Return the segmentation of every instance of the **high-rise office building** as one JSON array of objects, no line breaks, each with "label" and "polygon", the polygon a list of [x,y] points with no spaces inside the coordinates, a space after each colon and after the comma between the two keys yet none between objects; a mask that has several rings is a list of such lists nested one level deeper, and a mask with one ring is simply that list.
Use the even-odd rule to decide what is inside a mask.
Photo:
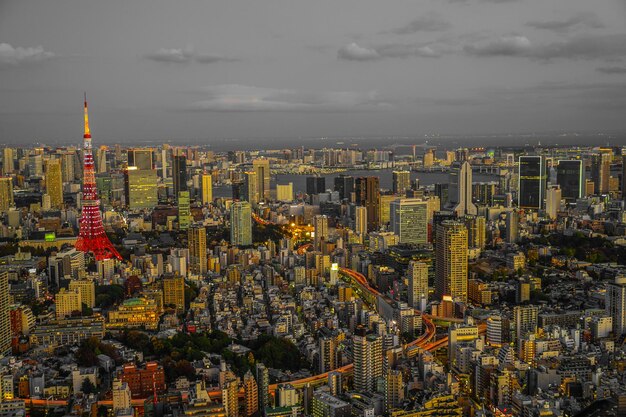
[{"label": "high-rise office building", "polygon": [[543,207],[543,203],[547,180],[545,161],[543,156],[526,155],[528,156],[519,156],[518,205],[522,209],[523,208],[539,210]]},{"label": "high-rise office building", "polygon": [[373,334],[367,334],[365,328],[361,327],[356,330],[352,340],[353,344],[354,383],[355,391],[362,393],[375,391],[377,379],[383,377],[382,339],[379,335]]},{"label": "high-rise office building", "polygon": [[270,405],[269,382],[269,371],[267,367],[261,362],[257,362],[255,366],[255,375],[256,381],[258,388],[258,392],[259,409],[263,410]]},{"label": "high-rise office building", "polygon": [[601,149],[599,153],[592,155],[591,172],[591,178],[594,184],[594,189],[596,194],[607,194],[610,190],[609,181],[610,183],[610,166],[612,158],[612,151],[609,149]]},{"label": "high-rise office building", "polygon": [[63,182],[71,182],[78,178],[75,174],[75,167],[76,163],[75,159],[75,152],[65,152],[60,155],[62,170],[62,174]]},{"label": "high-rise office building", "polygon": [[3,150],[2,173],[2,175],[7,175],[12,173],[14,169],[14,153],[12,148],[5,147]]},{"label": "high-rise office building", "polygon": [[178,224],[179,230],[187,230],[191,222],[191,215],[190,198],[189,191],[180,191],[178,194]]},{"label": "high-rise office building", "polygon": [[530,305],[528,306],[515,306],[513,312],[516,338],[515,342],[518,343],[521,338],[524,337],[529,333],[536,333],[538,325],[538,307]]},{"label": "high-rise office building", "polygon": [[392,176],[392,192],[395,194],[404,194],[407,189],[409,189],[411,185],[410,180],[410,171],[393,171]]},{"label": "high-rise office building", "polygon": [[336,335],[334,334],[326,328],[321,328],[318,341],[319,349],[319,372],[321,373],[328,372],[337,368],[338,364],[338,357],[337,352],[338,344]]},{"label": "high-rise office building", "polygon": [[325,215],[317,215],[313,217],[314,235],[314,250],[321,251],[324,244],[328,239],[328,217]]},{"label": "high-rise office building", "polygon": [[158,202],[158,198],[157,171],[152,169],[148,170],[142,170],[138,169],[134,166],[129,166],[125,171],[126,199],[128,208],[132,210],[137,210],[149,208],[154,208]]},{"label": "high-rise office building", "polygon": [[557,167],[557,183],[560,187],[562,191],[562,197],[568,201],[573,202],[577,199],[584,197],[584,168],[582,160],[559,160]]},{"label": "high-rise office building", "polygon": [[441,300],[444,295],[449,295],[454,299],[458,299],[462,301],[467,301],[468,271],[468,244],[467,229],[463,223],[451,220],[446,220],[437,225],[436,236],[436,262],[435,287],[437,299]]},{"label": "high-rise office building", "polygon": [[335,177],[334,182],[334,191],[339,192],[340,199],[350,199],[353,191],[354,193],[354,177],[342,174],[337,177]]},{"label": "high-rise office building", "polygon": [[244,396],[244,412],[246,417],[251,417],[256,414],[259,408],[258,397],[258,385],[249,369],[244,376],[243,380]]},{"label": "high-rise office building", "polygon": [[251,207],[249,202],[243,201],[238,202],[233,202],[230,211],[230,221],[231,225],[230,236],[231,244],[237,246],[246,246],[252,244],[252,230]]},{"label": "high-rise office building", "polygon": [[270,178],[271,180],[270,164],[268,159],[254,159],[253,162],[253,169],[257,176],[257,190],[259,197],[259,201],[264,200],[270,200]]},{"label": "high-rise office building", "polygon": [[424,244],[428,243],[428,202],[418,199],[401,198],[396,200],[391,203],[391,229],[399,238],[399,243],[414,244]]},{"label": "high-rise office building", "polygon": [[10,177],[0,177],[0,212],[7,212],[14,202],[13,189],[13,179]]},{"label": "high-rise office building", "polygon": [[149,148],[134,148],[128,150],[128,166],[134,166],[141,170],[151,170],[154,168],[153,159],[153,149]]},{"label": "high-rise office building", "polygon": [[560,211],[561,197],[562,196],[561,189],[557,187],[550,187],[546,193],[546,206],[545,213],[547,217],[553,220],[556,219],[558,211]]},{"label": "high-rise office building", "polygon": [[326,191],[325,177],[321,176],[311,176],[306,178],[306,193],[309,195],[313,195],[323,193]]},{"label": "high-rise office building", "polygon": [[187,160],[186,155],[182,154],[180,150],[175,150],[172,156],[172,166],[173,188],[174,196],[178,196],[180,191],[187,191]]},{"label": "high-rise office building", "polygon": [[91,308],[95,307],[95,282],[91,279],[72,279],[69,283],[69,288],[70,292],[77,291],[80,295],[81,303],[86,305],[87,307]]},{"label": "high-rise office building", "polygon": [[258,187],[258,182],[257,173],[254,171],[244,172],[244,178],[243,189],[240,195],[241,200],[247,201],[252,204],[255,204],[259,202],[261,198]]},{"label": "high-rise office building", "polygon": [[0,354],[2,355],[9,354],[11,349],[11,330],[9,308],[9,271],[0,271]]},{"label": "high-rise office building", "polygon": [[623,150],[622,163],[622,171],[621,178],[622,176],[621,188],[622,198],[626,203],[626,155]]},{"label": "high-rise office building", "polygon": [[433,166],[435,157],[433,149],[427,149],[423,157],[423,167],[425,168],[429,168]]},{"label": "high-rise office building", "polygon": [[205,173],[201,175],[201,196],[202,204],[205,205],[209,204],[213,202],[213,194],[212,175]]},{"label": "high-rise office building", "polygon": [[468,247],[473,248],[479,248],[484,249],[486,242],[486,221],[485,217],[481,216],[466,216],[462,218],[468,231]]},{"label": "high-rise office building", "polygon": [[185,310],[185,284],[184,277],[180,275],[172,275],[163,277],[163,306],[174,305],[177,313],[183,313]]},{"label": "high-rise office building", "polygon": [[206,237],[207,235],[205,226],[195,225],[188,228],[188,243],[190,262],[190,269],[192,273],[200,275],[204,274],[208,271],[207,264],[207,252]]},{"label": "high-rise office building", "polygon": [[516,243],[519,238],[519,213],[515,211],[511,211],[507,213],[505,221],[506,233],[506,243]]},{"label": "high-rise office building", "polygon": [[363,206],[356,206],[355,209],[355,231],[362,239],[367,233],[367,208]]},{"label": "high-rise office building", "polygon": [[473,202],[472,195],[473,190],[472,183],[472,168],[468,161],[463,162],[456,162],[452,164],[449,177],[448,194],[448,205],[458,216],[473,215],[477,215],[477,208]]},{"label": "high-rise office building", "polygon": [[428,285],[428,265],[422,262],[410,261],[407,269],[408,285],[407,291],[408,293],[408,304],[413,308],[421,310],[425,307],[428,299],[429,290]]},{"label": "high-rise office building", "polygon": [[613,331],[616,338],[626,333],[626,275],[618,275],[612,283],[607,284],[606,299],[605,303],[607,314],[611,316],[613,321]]},{"label": "high-rise office building", "polygon": [[367,211],[367,216],[368,232],[374,231],[378,229],[380,225],[380,181],[378,177],[369,176],[371,177],[362,177],[356,178],[355,185],[356,201],[354,202],[358,205],[366,207]]},{"label": "high-rise office building", "polygon": [[47,161],[46,168],[46,192],[50,197],[51,208],[59,209],[63,207],[63,183],[61,165],[61,161],[58,159],[51,159]]},{"label": "high-rise office building", "polygon": [[294,200],[293,191],[293,183],[291,182],[287,184],[276,184],[276,200],[280,202],[290,202]]}]

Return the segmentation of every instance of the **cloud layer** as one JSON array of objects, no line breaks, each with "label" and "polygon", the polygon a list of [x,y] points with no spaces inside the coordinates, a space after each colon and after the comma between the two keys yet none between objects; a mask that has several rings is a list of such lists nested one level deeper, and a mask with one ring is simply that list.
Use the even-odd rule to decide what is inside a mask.
[{"label": "cloud layer", "polygon": [[412,44],[391,43],[373,47],[367,47],[361,46],[354,42],[340,48],[337,53],[337,57],[340,59],[354,61],[373,61],[385,58],[402,58],[419,57],[434,58],[438,57],[442,54],[434,50],[427,44],[418,45]]},{"label": "cloud layer", "polygon": [[199,54],[192,48],[161,48],[153,52],[145,55],[147,59],[158,62],[179,63],[186,63],[195,62],[204,64],[208,64],[222,62],[231,62],[237,60],[233,58],[215,55]]},{"label": "cloud layer", "polygon": [[54,57],[53,53],[44,50],[42,46],[32,47],[14,47],[7,43],[0,43],[0,68],[3,68],[15,66],[19,66],[25,64],[30,64],[44,61]]},{"label": "cloud layer", "polygon": [[564,32],[577,27],[585,27],[595,29],[604,28],[604,25],[596,14],[591,12],[583,12],[564,20],[538,21],[533,21],[526,23],[527,26],[537,29],[550,30],[556,32]]},{"label": "cloud layer", "polygon": [[304,92],[288,89],[280,89],[249,86],[234,84],[212,85],[202,90],[208,96],[205,100],[197,101],[190,106],[190,110],[218,112],[261,112],[294,111],[332,112],[339,111],[365,111],[388,108],[390,105],[378,99],[375,92],[360,93],[356,92]]},{"label": "cloud layer", "polygon": [[414,20],[403,26],[390,30],[389,33],[400,35],[404,35],[413,34],[419,32],[429,32],[444,31],[450,28],[451,24],[447,21],[438,13],[430,13]]}]

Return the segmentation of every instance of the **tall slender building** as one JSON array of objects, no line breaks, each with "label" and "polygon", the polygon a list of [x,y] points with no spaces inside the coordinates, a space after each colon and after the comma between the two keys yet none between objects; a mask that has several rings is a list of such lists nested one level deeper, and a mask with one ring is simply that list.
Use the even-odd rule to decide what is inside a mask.
[{"label": "tall slender building", "polygon": [[351,195],[354,190],[354,177],[342,174],[337,177],[335,177],[334,182],[334,190],[338,192],[341,199],[350,199]]},{"label": "tall slender building", "polygon": [[256,414],[259,408],[258,397],[258,385],[249,369],[244,376],[243,380],[244,396],[244,400],[245,404],[244,407],[245,417],[251,417]]},{"label": "tall slender building", "polygon": [[392,176],[392,192],[395,194],[404,194],[406,190],[410,188],[410,171],[393,171]]},{"label": "tall slender building", "polygon": [[270,168],[270,164],[268,159],[254,159],[253,162],[253,169],[257,176],[257,191],[259,195],[259,200],[270,200],[270,181],[271,177]]},{"label": "tall slender building", "polygon": [[258,392],[259,409],[263,410],[270,405],[269,382],[269,371],[265,365],[261,362],[257,362],[255,368],[255,375],[259,393]]},{"label": "tall slender building", "polygon": [[622,178],[621,183],[621,188],[622,198],[626,203],[626,154],[623,154],[622,157],[622,175],[621,173]]},{"label": "tall slender building", "polygon": [[606,302],[605,302],[607,314],[611,316],[613,321],[613,331],[616,338],[626,333],[626,276],[622,275],[618,275],[613,282],[607,285],[606,298]]},{"label": "tall slender building", "polygon": [[246,246],[252,244],[252,230],[251,207],[249,202],[242,201],[240,202],[233,202],[230,211],[230,221],[231,225],[230,236],[231,244],[238,246]]},{"label": "tall slender building", "polygon": [[609,149],[601,149],[600,153],[592,155],[591,174],[591,178],[594,183],[595,194],[605,194],[609,193],[610,173],[610,166],[612,158],[612,151]]},{"label": "tall slender building", "polygon": [[209,204],[213,202],[212,176],[213,175],[204,173],[201,177],[201,194],[202,204],[205,205]]},{"label": "tall slender building", "polygon": [[9,307],[9,275],[8,271],[0,271],[0,355],[10,354],[11,348],[11,333]]},{"label": "tall slender building", "polygon": [[472,168],[468,161],[463,162],[454,162],[450,171],[448,191],[448,203],[450,207],[458,216],[473,215],[477,215],[477,208],[473,202],[472,194],[473,190],[472,183]]},{"label": "tall slender building", "polygon": [[357,206],[355,209],[355,231],[362,239],[367,233],[367,208],[363,206]]},{"label": "tall slender building", "polygon": [[408,281],[408,304],[412,307],[416,309],[422,310],[425,306],[428,299],[429,290],[428,285],[428,265],[424,263],[415,261],[410,261],[407,271]]},{"label": "tall slender building", "polygon": [[58,159],[49,159],[46,165],[46,192],[50,197],[51,208],[59,209],[63,207],[63,183],[61,165],[61,161]]},{"label": "tall slender building", "polygon": [[14,202],[13,189],[13,179],[10,177],[0,177],[0,213],[7,212]]},{"label": "tall slender building", "polygon": [[259,194],[257,173],[254,171],[250,171],[244,173],[243,191],[240,196],[241,200],[247,201],[252,204],[258,203],[261,199]]},{"label": "tall slender building", "polygon": [[377,379],[383,376],[382,338],[378,335],[374,334],[367,334],[365,328],[361,327],[356,330],[352,340],[353,344],[354,384],[355,391],[362,393],[375,391]]},{"label": "tall slender building", "polygon": [[546,206],[545,213],[547,217],[553,220],[556,219],[558,211],[560,210],[561,199],[562,195],[560,187],[550,187],[546,193]]},{"label": "tall slender building", "polygon": [[179,151],[181,150],[174,150],[174,154],[172,156],[172,172],[173,180],[174,196],[178,196],[180,191],[187,191],[187,167],[186,169],[187,161],[186,156]]},{"label": "tall slender building", "polygon": [[539,210],[543,207],[543,201],[545,197],[545,192],[547,181],[546,169],[545,164],[545,160],[543,156],[528,155],[519,157],[519,171],[518,194],[518,207]]},{"label": "tall slender building", "polygon": [[413,244],[424,244],[428,243],[428,202],[420,199],[401,198],[396,200],[391,203],[391,229],[399,238],[400,243]]},{"label": "tall slender building", "polygon": [[573,202],[577,199],[582,198],[584,194],[584,187],[585,183],[584,178],[584,168],[582,160],[559,160],[557,167],[557,183],[560,187],[562,191],[562,197],[568,201]]},{"label": "tall slender building", "polygon": [[467,301],[468,275],[468,243],[467,230],[463,223],[451,220],[446,220],[437,225],[436,236],[436,262],[435,287],[437,299],[441,300],[444,295],[449,295],[454,299],[458,299],[462,301]]},{"label": "tall slender building", "polygon": [[358,177],[355,182],[356,204],[367,208],[367,217],[368,231],[370,232],[378,229],[380,225],[380,182],[379,177],[370,176],[370,177]]},{"label": "tall slender building", "polygon": [[325,215],[317,215],[313,217],[314,235],[314,250],[318,251],[322,250],[323,243],[328,240],[328,217]]},{"label": "tall slender building", "polygon": [[208,270],[207,266],[206,235],[206,228],[203,226],[195,225],[188,228],[188,242],[190,262],[190,269],[192,273],[200,275],[205,274]]},{"label": "tall slender building", "polygon": [[95,178],[94,165],[94,160],[92,150],[92,143],[88,119],[88,111],[87,102],[85,96],[84,107],[84,157],[82,201],[81,203],[82,211],[80,221],[80,227],[79,236],[75,244],[76,249],[83,252],[92,252],[97,261],[106,259],[117,258],[121,260],[121,257],[110,241],[105,232],[101,216]]},{"label": "tall slender building", "polygon": [[12,148],[3,148],[2,175],[7,175],[12,173],[14,169],[14,153]]}]

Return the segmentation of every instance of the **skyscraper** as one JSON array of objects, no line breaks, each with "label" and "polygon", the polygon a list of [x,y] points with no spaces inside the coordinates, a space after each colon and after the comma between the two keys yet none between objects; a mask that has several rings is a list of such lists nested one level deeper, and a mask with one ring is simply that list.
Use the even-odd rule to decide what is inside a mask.
[{"label": "skyscraper", "polygon": [[188,243],[190,262],[190,269],[192,273],[200,275],[205,274],[207,270],[206,231],[205,226],[195,225],[188,228]]},{"label": "skyscraper", "polygon": [[129,209],[133,210],[138,209],[153,208],[158,204],[157,174],[157,170],[140,170],[133,166],[129,166],[125,171],[125,186],[127,204]]},{"label": "skyscraper", "polygon": [[391,203],[391,229],[399,238],[400,243],[415,244],[424,244],[428,243],[428,202],[420,199],[414,199],[402,198],[396,200]]},{"label": "skyscraper", "polygon": [[541,156],[534,156],[530,155],[519,157],[518,207],[539,210],[542,208],[545,193],[547,178],[544,158]]},{"label": "skyscraper", "polygon": [[392,184],[392,192],[395,194],[404,194],[406,190],[410,188],[410,171],[393,171],[392,176],[393,183]]},{"label": "skyscraper", "polygon": [[2,355],[9,354],[11,349],[11,332],[9,314],[9,271],[0,271],[0,354]]},{"label": "skyscraper", "polygon": [[317,215],[313,217],[314,235],[314,250],[321,251],[324,243],[328,238],[328,217],[325,215]]},{"label": "skyscraper", "polygon": [[289,182],[288,184],[276,184],[276,200],[280,202],[289,202],[293,201],[293,183]]},{"label": "skyscraper", "polygon": [[254,171],[250,171],[244,173],[243,191],[240,196],[241,199],[248,202],[252,204],[257,204],[260,200],[260,194],[259,194],[257,173]]},{"label": "skyscraper", "polygon": [[231,225],[230,236],[231,244],[237,246],[246,246],[252,244],[252,230],[251,207],[249,202],[242,201],[240,202],[233,202],[230,211],[230,221]]},{"label": "skyscraper", "polygon": [[562,197],[571,202],[583,197],[584,193],[584,168],[582,160],[559,160],[557,167],[557,183],[560,187],[562,191]]},{"label": "skyscraper", "polygon": [[187,191],[187,167],[186,156],[182,154],[180,150],[173,150],[174,154],[172,156],[172,166],[173,186],[174,196],[178,196],[180,191]]},{"label": "skyscraper", "polygon": [[516,243],[519,237],[519,213],[515,211],[511,211],[507,213],[505,222],[506,232],[506,243]]},{"label": "skyscraper", "polygon": [[191,222],[191,215],[190,200],[189,191],[180,191],[178,194],[178,224],[179,230],[187,230]]},{"label": "skyscraper", "polygon": [[467,301],[468,269],[468,245],[467,230],[463,223],[451,220],[446,220],[437,225],[436,236],[436,262],[435,287],[437,299],[441,300],[444,295],[449,295],[454,299],[458,299],[462,301]]},{"label": "skyscraper", "polygon": [[354,190],[354,177],[342,174],[337,177],[335,177],[334,182],[334,190],[338,192],[341,199],[350,199],[351,194]]},{"label": "skyscraper", "polygon": [[355,182],[356,204],[367,208],[367,216],[368,232],[374,231],[378,229],[380,224],[380,181],[378,177],[369,176],[371,177],[358,177]]},{"label": "skyscraper", "polygon": [[592,155],[591,174],[591,178],[594,183],[595,194],[606,194],[609,192],[610,166],[612,158],[612,151],[609,149],[601,149],[599,153]]},{"label": "skyscraper", "polygon": [[448,198],[448,205],[458,216],[473,215],[477,215],[477,208],[473,202],[472,197],[472,168],[468,161],[463,162],[456,162],[452,164],[449,177]]},{"label": "skyscraper", "polygon": [[611,316],[613,320],[613,331],[616,338],[626,333],[626,275],[618,275],[612,283],[607,284],[606,299],[605,303],[607,314]]},{"label": "skyscraper", "polygon": [[271,177],[270,168],[270,164],[268,159],[254,159],[253,162],[253,169],[257,176],[257,190],[259,197],[258,201],[270,199],[270,181]]},{"label": "skyscraper", "polygon": [[421,310],[425,307],[429,292],[428,285],[428,265],[424,263],[415,261],[410,261],[407,271],[408,281],[408,304],[413,308]]},{"label": "skyscraper", "polygon": [[337,368],[338,363],[337,358],[337,349],[338,347],[336,335],[326,328],[321,328],[318,341],[319,347],[319,372],[321,373],[328,372]]},{"label": "skyscraper", "polygon": [[367,233],[367,211],[366,207],[362,206],[357,206],[355,209],[355,231],[362,239]]},{"label": "skyscraper", "polygon": [[325,177],[319,176],[311,176],[306,178],[306,193],[309,195],[319,194],[325,192],[326,190]]},{"label": "skyscraper", "polygon": [[530,305],[528,306],[515,306],[513,312],[515,324],[516,339],[515,342],[518,343],[520,339],[528,333],[534,333],[537,331],[538,323],[538,307]]},{"label": "skyscraper", "polygon": [[14,202],[13,191],[13,179],[10,177],[0,177],[0,213],[7,212]]},{"label": "skyscraper", "polygon": [[257,362],[255,368],[255,375],[259,393],[258,392],[259,409],[263,410],[270,405],[269,398],[269,371],[265,365],[261,362]]},{"label": "skyscraper", "polygon": [[207,173],[201,175],[201,194],[202,204],[205,205],[212,203],[213,199],[212,176],[211,174],[205,174]]},{"label": "skyscraper", "polygon": [[51,208],[59,209],[63,207],[63,183],[61,167],[61,161],[57,159],[49,159],[46,165],[46,193],[50,196]]},{"label": "skyscraper", "polygon": [[244,401],[245,403],[244,408],[245,416],[249,417],[253,416],[257,412],[259,408],[258,397],[258,385],[249,369],[244,376],[243,380],[244,396]]},{"label": "skyscraper", "polygon": [[375,391],[377,378],[383,377],[382,339],[379,335],[373,334],[367,334],[364,326],[356,329],[355,333],[352,340],[353,344],[354,383],[355,391],[362,393]]},{"label": "skyscraper", "polygon": [[550,187],[546,193],[546,206],[545,213],[547,217],[553,220],[557,218],[557,213],[560,209],[561,199],[561,189],[557,187]]},{"label": "skyscraper", "polygon": [[239,413],[239,400],[238,396],[239,392],[239,387],[238,378],[232,378],[227,380],[222,387],[222,403],[225,409],[226,417],[238,417]]},{"label": "skyscraper", "polygon": [[153,165],[153,148],[134,148],[128,150],[128,166],[134,166],[140,170],[152,170],[154,166]]},{"label": "skyscraper", "polygon": [[2,175],[7,175],[12,173],[14,169],[14,153],[12,148],[5,147],[7,148],[3,148],[3,156],[2,171]]},{"label": "skyscraper", "polygon": [[486,244],[486,221],[485,217],[481,216],[464,216],[463,220],[468,231],[468,247],[473,248],[479,248],[483,249]]},{"label": "skyscraper", "polygon": [[621,187],[622,198],[626,203],[626,154],[623,154],[622,159],[622,175],[621,173],[622,178]]}]

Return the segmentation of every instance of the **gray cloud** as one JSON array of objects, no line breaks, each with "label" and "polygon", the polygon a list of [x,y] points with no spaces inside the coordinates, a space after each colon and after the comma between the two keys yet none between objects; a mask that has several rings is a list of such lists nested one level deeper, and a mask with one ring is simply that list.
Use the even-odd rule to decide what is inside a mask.
[{"label": "gray cloud", "polygon": [[591,35],[580,36],[563,41],[544,44],[534,44],[527,37],[519,35],[504,36],[486,43],[480,43],[465,45],[463,49],[466,53],[476,56],[512,56],[527,57],[535,59],[546,60],[557,58],[582,59],[614,59],[626,56],[626,34],[616,34],[612,35],[601,35],[597,36]]},{"label": "gray cloud", "polygon": [[363,47],[354,42],[340,48],[337,54],[340,59],[356,61],[372,61],[387,58],[403,58],[418,57],[435,58],[441,56],[441,53],[433,49],[427,44],[408,44],[394,43],[386,44],[374,47]]},{"label": "gray cloud", "polygon": [[7,43],[0,43],[0,68],[5,68],[9,67],[35,63],[44,61],[54,57],[53,53],[44,50],[42,46],[32,47],[14,47]]},{"label": "gray cloud", "polygon": [[414,20],[403,26],[393,29],[387,32],[399,35],[403,35],[412,34],[423,31],[428,32],[444,31],[450,28],[451,24],[447,21],[438,13],[429,13]]},{"label": "gray cloud", "polygon": [[355,111],[369,111],[390,108],[390,104],[378,99],[376,92],[366,92],[368,93],[335,91],[325,92],[305,92],[289,89],[280,89],[230,84],[210,86],[202,90],[208,97],[204,100],[198,101],[189,106],[189,110],[217,112],[279,112],[294,111],[317,112]]},{"label": "gray cloud", "polygon": [[596,69],[598,71],[607,74],[626,74],[626,67],[610,66],[608,67],[600,67]]},{"label": "gray cloud", "polygon": [[158,62],[181,63],[188,63],[194,61],[198,63],[207,64],[222,62],[230,62],[237,61],[237,59],[228,57],[197,53],[193,48],[187,47],[189,48],[162,48],[157,50],[152,53],[144,55],[147,59]]},{"label": "gray cloud", "polygon": [[586,27],[596,29],[605,27],[604,25],[596,14],[592,12],[582,12],[571,17],[565,20],[535,21],[527,22],[526,25],[537,29],[549,30],[557,32],[565,32],[575,27]]}]

